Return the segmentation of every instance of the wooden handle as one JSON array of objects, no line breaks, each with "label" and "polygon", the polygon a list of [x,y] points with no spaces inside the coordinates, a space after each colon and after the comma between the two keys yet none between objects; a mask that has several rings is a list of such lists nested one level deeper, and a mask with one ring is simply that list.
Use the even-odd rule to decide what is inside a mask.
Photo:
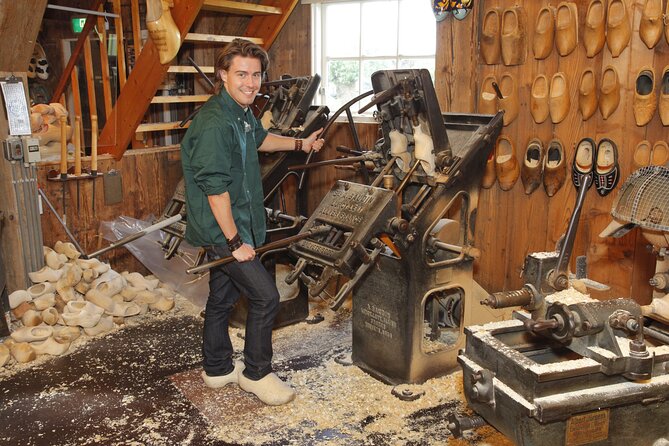
[{"label": "wooden handle", "polygon": [[81,134],[80,136],[81,128],[81,119],[80,115],[75,117],[74,137],[74,141],[75,149],[74,158],[75,162],[74,169],[74,173],[76,176],[80,176],[82,171],[81,170]]},{"label": "wooden handle", "polygon": [[98,125],[98,119],[97,115],[91,115],[91,174],[97,173],[97,160],[98,162],[97,153]]},{"label": "wooden handle", "polygon": [[60,122],[60,141],[61,145],[60,154],[60,171],[61,177],[65,177],[67,174],[67,116],[62,116],[59,118]]}]

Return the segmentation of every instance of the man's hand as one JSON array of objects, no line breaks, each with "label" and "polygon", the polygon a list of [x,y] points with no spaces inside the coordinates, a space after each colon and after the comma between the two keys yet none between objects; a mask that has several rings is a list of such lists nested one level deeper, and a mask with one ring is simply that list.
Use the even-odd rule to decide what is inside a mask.
[{"label": "man's hand", "polygon": [[324,139],[318,139],[318,135],[323,131],[323,127],[313,133],[303,140],[302,150],[307,153],[313,151],[317,152],[321,150],[324,144]]},{"label": "man's hand", "polygon": [[256,254],[254,248],[250,245],[245,243],[236,250],[232,252],[232,256],[239,262],[245,262],[250,261],[254,259]]}]

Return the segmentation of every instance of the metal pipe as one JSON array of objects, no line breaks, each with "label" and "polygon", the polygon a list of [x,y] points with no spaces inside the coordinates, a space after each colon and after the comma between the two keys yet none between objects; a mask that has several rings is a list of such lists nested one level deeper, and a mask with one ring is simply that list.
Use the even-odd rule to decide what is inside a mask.
[{"label": "metal pipe", "polygon": [[[261,254],[265,252],[283,247],[295,242],[309,237],[315,235],[330,231],[331,227],[328,225],[320,225],[312,228],[305,232],[273,242],[255,249],[256,254]],[[224,265],[237,260],[231,255],[226,257],[214,260],[186,270],[187,274],[195,274],[209,269],[215,267]]]},{"label": "metal pipe", "polygon": [[396,196],[400,196],[403,191],[403,190],[409,182],[411,177],[417,168],[420,164],[420,160],[416,160],[416,161],[406,174],[405,178],[402,181],[398,187],[395,193]]},{"label": "metal pipe", "polygon": [[92,15],[96,16],[100,16],[110,18],[118,18],[119,16],[118,14],[108,13],[85,9],[63,6],[59,5],[47,4],[47,9],[61,10],[64,11],[73,12]]},{"label": "metal pipe", "polygon": [[41,223],[41,216],[39,203],[37,173],[37,169],[35,164],[30,164],[32,186],[31,190],[37,217],[36,232],[39,259],[37,263],[37,269],[41,269],[44,265],[44,258],[43,247],[44,243],[43,234]]},{"label": "metal pipe", "polygon": [[79,252],[84,253],[83,249],[81,247],[76,239],[72,234],[67,227],[65,223],[61,218],[44,192],[41,188],[38,188],[38,191],[43,200],[47,205],[63,228],[66,234],[71,241],[75,246]]},{"label": "metal pipe", "polygon": [[136,233],[123,238],[112,243],[108,246],[90,254],[82,256],[88,259],[95,258],[101,254],[111,250],[129,243],[166,226],[168,226],[181,220],[182,218],[181,213],[166,219],[158,222]]},{"label": "metal pipe", "polygon": [[38,259],[43,256],[41,243],[38,245],[37,236],[37,226],[39,226],[38,215],[38,211],[36,208],[32,191],[29,165],[23,164],[20,167],[22,173],[23,181],[24,197],[28,222],[27,228],[28,232],[30,248],[30,260],[32,271],[38,270],[37,265],[39,263]]},{"label": "metal pipe", "polygon": [[383,177],[388,174],[392,169],[396,163],[397,157],[392,157],[388,162],[386,165],[375,179],[371,184],[372,187],[378,187],[379,184],[383,181]]}]

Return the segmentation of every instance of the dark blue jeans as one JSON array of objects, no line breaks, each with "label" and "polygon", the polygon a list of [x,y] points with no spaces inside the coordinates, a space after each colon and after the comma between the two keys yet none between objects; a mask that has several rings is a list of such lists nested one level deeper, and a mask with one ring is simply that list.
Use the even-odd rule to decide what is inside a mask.
[{"label": "dark blue jeans", "polygon": [[[279,295],[275,281],[257,257],[252,261],[239,263],[235,261],[223,266],[210,269],[210,292],[206,306],[203,336],[203,368],[209,376],[220,376],[231,372],[234,367],[232,361],[233,350],[228,331],[229,315],[242,292],[248,300],[248,313],[246,322],[244,356],[245,368],[244,375],[250,379],[257,380],[272,372],[271,362],[273,353],[272,348],[272,327],[279,308]],[[207,256],[209,260],[230,256],[228,247],[207,247]]]}]

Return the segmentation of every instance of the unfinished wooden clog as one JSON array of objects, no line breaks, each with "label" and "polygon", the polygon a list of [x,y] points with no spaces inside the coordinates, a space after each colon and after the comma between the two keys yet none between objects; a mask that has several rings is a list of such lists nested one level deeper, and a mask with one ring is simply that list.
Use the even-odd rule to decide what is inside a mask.
[{"label": "unfinished wooden clog", "polygon": [[55,308],[51,307],[41,311],[41,317],[44,323],[45,323],[50,326],[52,326],[56,324],[58,320],[59,316],[58,312]]},{"label": "unfinished wooden clog", "polygon": [[112,316],[103,316],[100,320],[95,326],[91,327],[85,327],[84,332],[89,336],[95,336],[103,333],[107,333],[115,327]]},{"label": "unfinished wooden clog", "polygon": [[33,300],[38,297],[45,294],[52,293],[56,290],[53,284],[49,282],[42,282],[32,286],[27,290]]},{"label": "unfinished wooden clog", "polygon": [[79,338],[81,334],[81,329],[77,326],[59,326],[54,328],[53,337],[57,342],[62,343],[70,343]]},{"label": "unfinished wooden clog", "polygon": [[26,342],[18,342],[10,345],[10,350],[11,354],[17,362],[22,363],[26,363],[36,359],[37,355],[36,353],[30,344]]},{"label": "unfinished wooden clog", "polygon": [[159,284],[159,279],[149,279],[145,277],[139,273],[134,272],[121,275],[126,279],[128,283],[137,288],[145,290],[154,290]]},{"label": "unfinished wooden clog", "polygon": [[32,296],[30,294],[27,290],[18,290],[8,295],[10,309],[15,309],[20,305],[25,302],[29,302],[32,300]]},{"label": "unfinished wooden clog", "polygon": [[4,367],[7,363],[9,361],[10,353],[9,347],[2,343],[0,343],[0,367]]},{"label": "unfinished wooden clog", "polygon": [[49,326],[41,326],[27,327],[23,326],[15,330],[10,334],[11,338],[18,342],[29,342],[42,341],[52,336],[53,332],[53,328]]},{"label": "unfinished wooden clog", "polygon": [[48,247],[44,246],[43,250],[45,261],[48,266],[53,269],[58,269],[62,267],[68,260],[67,256],[56,252],[52,249]]},{"label": "unfinished wooden clog", "polygon": [[45,266],[38,271],[28,273],[30,280],[34,283],[51,282],[55,282],[59,280],[63,273],[62,270],[55,270],[47,266]]},{"label": "unfinished wooden clog", "polygon": [[33,304],[35,305],[35,310],[42,311],[52,307],[55,305],[55,294],[52,292],[41,295],[33,300]]},{"label": "unfinished wooden clog", "polygon": [[65,343],[60,343],[52,337],[48,337],[45,341],[32,343],[32,347],[37,354],[47,354],[55,356],[59,356],[67,352],[69,348],[70,344],[69,342]]},{"label": "unfinished wooden clog", "polygon": [[76,260],[82,255],[71,242],[65,242],[57,241],[54,246],[54,250],[58,253],[66,255],[70,259]]},{"label": "unfinished wooden clog", "polygon": [[430,135],[423,131],[422,126],[418,125],[413,127],[414,144],[414,156],[420,163],[426,175],[433,176],[435,172],[435,165],[434,144]]},{"label": "unfinished wooden clog", "polygon": [[25,327],[34,327],[41,324],[43,322],[40,314],[42,313],[32,309],[25,312],[21,318],[21,321]]}]

